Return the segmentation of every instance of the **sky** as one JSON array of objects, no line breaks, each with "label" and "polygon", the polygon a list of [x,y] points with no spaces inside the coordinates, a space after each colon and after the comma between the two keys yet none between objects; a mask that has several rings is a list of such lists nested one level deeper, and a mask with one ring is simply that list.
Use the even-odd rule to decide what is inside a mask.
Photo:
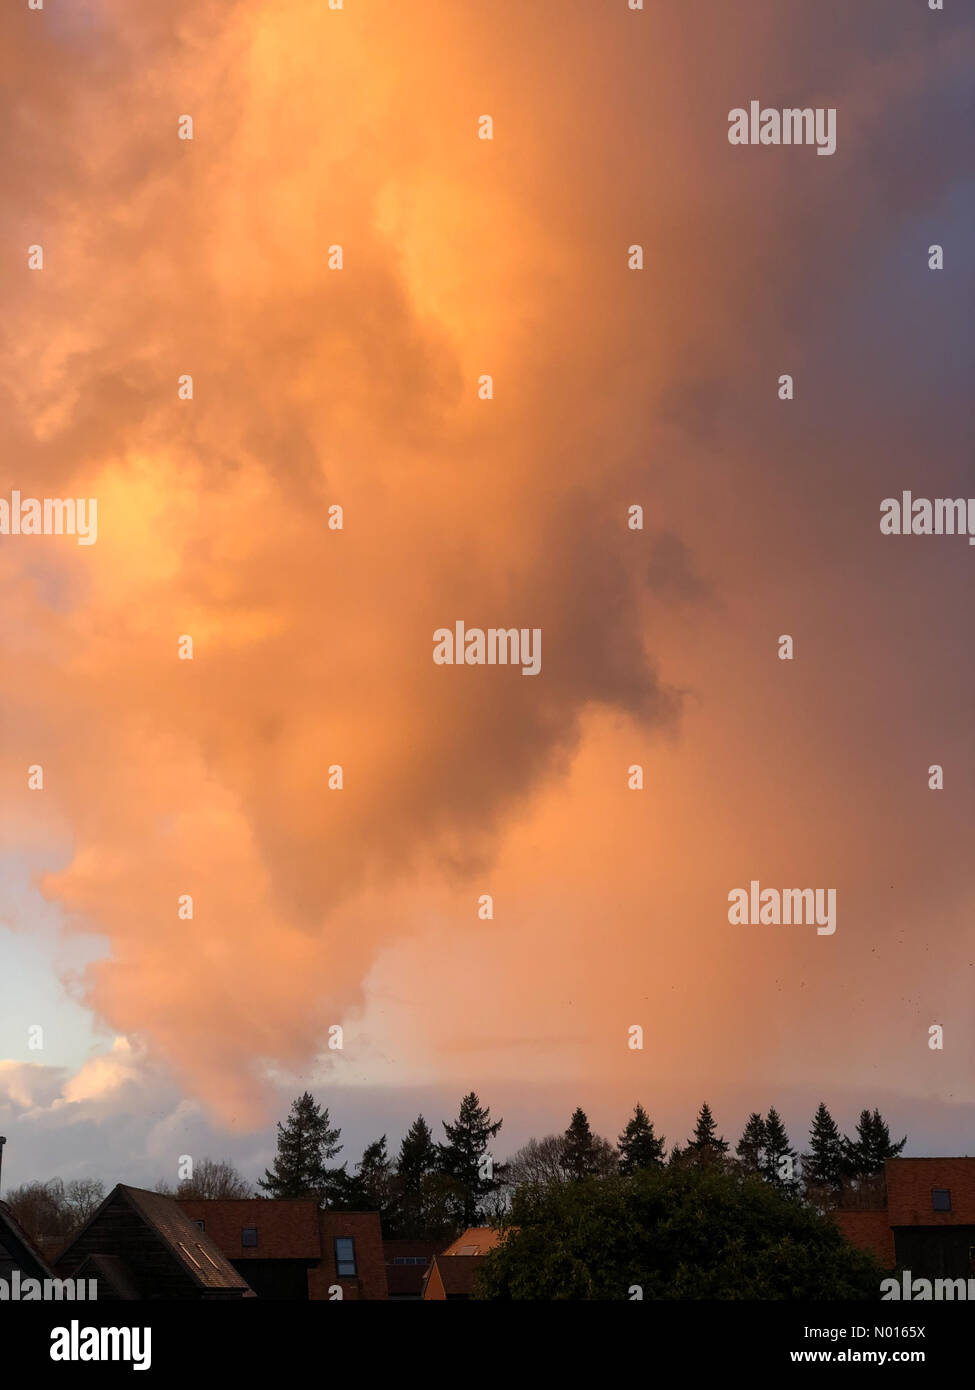
[{"label": "sky", "polygon": [[[231,1157],[253,1179],[273,1155],[274,1123],[306,1086],[332,1111],[351,1161],[381,1132],[394,1148],[419,1109],[438,1127],[472,1088],[504,1123],[498,1151],[564,1127],[577,1104],[612,1138],[640,1100],[669,1140],[685,1140],[704,1099],[733,1143],[750,1111],[776,1105],[800,1148],[820,1098],[849,1132],[861,1108],[879,1105],[909,1154],[975,1153],[971,599],[975,553],[961,537],[881,535],[883,498],[973,496],[971,390],[975,177],[971,141],[975,16],[956,0],[933,13],[919,0],[706,0],[634,11],[622,0],[498,0],[493,4],[345,0],[341,11],[290,0],[49,0],[0,13],[0,68],[8,114],[0,214],[0,408],[5,440],[1,495],[97,498],[98,537],[0,535],[0,1129],[7,1137],[3,1184],[92,1173],[108,1182],[174,1180],[181,1155]],[[434,664],[433,632],[456,623],[542,630],[542,670]],[[837,150],[729,144],[729,111],[750,104],[836,109]],[[728,923],[728,893],[756,879],[762,886],[835,888],[837,930]]]}]

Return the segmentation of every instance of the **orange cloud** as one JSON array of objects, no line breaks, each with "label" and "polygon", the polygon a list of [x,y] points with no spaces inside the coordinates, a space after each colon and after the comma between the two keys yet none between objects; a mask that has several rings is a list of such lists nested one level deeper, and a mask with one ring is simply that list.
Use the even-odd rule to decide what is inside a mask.
[{"label": "orange cloud", "polygon": [[[808,351],[782,300],[826,200],[841,261],[859,234],[847,197],[878,137],[871,112],[917,96],[946,57],[892,59],[874,78],[866,54],[835,75],[839,152],[799,184],[784,164],[735,165],[724,137],[726,109],[742,100],[722,43],[738,23],[722,15],[699,52],[677,17],[657,17],[655,34],[561,13],[554,33],[523,5],[460,13],[441,5],[179,4],[156,16],[107,0],[68,38],[5,15],[3,48],[20,54],[7,245],[44,243],[45,271],[31,275],[8,249],[3,340],[12,487],[99,497],[99,542],[88,550],[26,537],[0,551],[13,657],[3,760],[13,835],[70,839],[72,862],[43,883],[75,924],[107,933],[113,954],[90,968],[86,999],[102,1020],[154,1050],[224,1120],[260,1118],[272,1067],[299,1068],[323,1048],[327,1025],[377,1009],[363,990],[370,973],[414,998],[386,1039],[408,1064],[516,1069],[522,1039],[539,1069],[618,1077],[633,1061],[619,1041],[628,1023],[645,1021],[658,1062],[730,1069],[781,1054],[805,987],[822,1021],[865,961],[864,934],[827,965],[821,942],[764,948],[730,938],[722,903],[747,873],[836,875],[872,910],[862,864],[897,832],[881,807],[855,855],[849,761],[875,790],[883,774],[857,751],[858,721],[799,667],[790,686],[770,654],[778,630],[830,631],[838,597],[777,524],[767,484],[779,467],[780,434],[747,393]],[[456,621],[543,629],[543,675],[433,666],[432,632]],[[815,450],[801,435],[789,440],[796,490]],[[493,932],[479,926],[472,905],[487,890],[500,904]],[[624,786],[633,761],[650,772],[642,802]],[[775,28],[756,32],[752,66],[777,48]],[[626,530],[626,507],[646,506],[648,534]],[[45,766],[43,796],[26,791],[24,767]],[[647,270],[627,271],[626,247],[644,243]],[[863,247],[838,270],[838,287],[869,259]],[[495,115],[495,141],[474,138],[481,113]],[[182,113],[194,115],[194,140],[176,139]],[[481,374],[495,378],[495,400],[476,398]],[[838,724],[809,732],[825,701]],[[176,659],[180,636],[193,636],[193,662]],[[193,375],[194,400],[177,399],[181,374]],[[328,529],[329,505],[344,508],[344,529]]]}]

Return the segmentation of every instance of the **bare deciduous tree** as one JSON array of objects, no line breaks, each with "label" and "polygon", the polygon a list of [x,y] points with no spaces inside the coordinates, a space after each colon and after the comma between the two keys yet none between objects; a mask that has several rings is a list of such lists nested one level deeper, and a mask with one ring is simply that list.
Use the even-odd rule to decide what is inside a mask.
[{"label": "bare deciduous tree", "polygon": [[35,1241],[65,1239],[85,1224],[100,1204],[105,1195],[104,1186],[100,1180],[89,1178],[74,1179],[66,1185],[59,1177],[45,1182],[35,1181],[8,1191],[5,1200],[15,1218]]},{"label": "bare deciduous tree", "polygon": [[85,1225],[101,1204],[105,1196],[105,1188],[101,1180],[90,1178],[81,1178],[70,1181],[66,1188],[66,1199],[78,1228]]},{"label": "bare deciduous tree", "polygon": [[229,1160],[216,1161],[206,1157],[194,1164],[193,1177],[181,1180],[174,1188],[163,1181],[158,1182],[155,1190],[160,1193],[180,1198],[212,1199],[227,1198],[249,1198],[255,1195],[252,1186]]},{"label": "bare deciduous tree", "polygon": [[529,1185],[541,1186],[551,1182],[566,1182],[566,1174],[563,1164],[565,1141],[563,1135],[551,1134],[539,1140],[532,1138],[508,1160],[507,1182],[513,1188]]}]

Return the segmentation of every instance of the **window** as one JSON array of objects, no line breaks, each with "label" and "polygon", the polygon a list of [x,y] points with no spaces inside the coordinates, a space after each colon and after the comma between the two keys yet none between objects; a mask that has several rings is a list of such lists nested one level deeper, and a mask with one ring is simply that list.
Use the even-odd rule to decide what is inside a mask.
[{"label": "window", "polygon": [[932,1207],[933,1211],[946,1212],[951,1212],[950,1190],[946,1189],[933,1189],[932,1194]]},{"label": "window", "polygon": [[242,1227],[241,1238],[242,1247],[257,1247],[258,1243],[258,1234],[256,1226]]},{"label": "window", "polygon": [[406,1266],[427,1265],[429,1261],[428,1257],[422,1256],[397,1256],[393,1258],[393,1264],[399,1266]]},{"label": "window", "polygon": [[201,1232],[205,1232],[205,1220],[196,1220],[194,1223],[198,1228]]},{"label": "window", "polygon": [[349,1237],[340,1237],[335,1239],[335,1249],[337,1272],[339,1277],[356,1277],[355,1243],[354,1239]]}]

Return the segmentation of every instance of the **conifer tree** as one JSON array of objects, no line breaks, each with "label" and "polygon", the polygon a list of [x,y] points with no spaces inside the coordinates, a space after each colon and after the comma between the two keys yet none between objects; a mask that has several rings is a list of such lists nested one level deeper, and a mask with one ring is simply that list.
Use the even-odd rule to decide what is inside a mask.
[{"label": "conifer tree", "polygon": [[844,1176],[859,1177],[865,1176],[869,1173],[868,1160],[866,1151],[869,1146],[869,1136],[871,1121],[871,1113],[863,1108],[858,1119],[856,1137],[852,1139],[848,1136],[843,1137],[843,1164]]},{"label": "conifer tree", "polygon": [[831,1204],[837,1197],[844,1168],[844,1141],[825,1103],[821,1101],[814,1116],[810,1133],[810,1151],[803,1160],[803,1176],[807,1197]]},{"label": "conifer tree", "polygon": [[749,1116],[744,1130],[736,1148],[736,1153],[743,1169],[747,1174],[757,1175],[763,1172],[767,1139],[765,1122],[759,1112],[753,1112]]},{"label": "conifer tree", "polygon": [[313,1197],[323,1206],[339,1180],[336,1176],[344,1171],[330,1169],[327,1162],[340,1151],[340,1129],[330,1127],[328,1110],[320,1107],[308,1091],[293,1101],[286,1123],[278,1122],[277,1150],[271,1170],[266,1169],[264,1179],[258,1179],[258,1185],[273,1198],[292,1198]]},{"label": "conifer tree", "polygon": [[430,1228],[432,1188],[442,1188],[438,1173],[439,1155],[429,1127],[421,1113],[413,1123],[402,1141],[396,1163],[396,1171],[392,1180],[393,1208],[390,1224],[400,1238],[422,1239],[433,1235]]},{"label": "conifer tree", "polygon": [[764,1175],[767,1181],[787,1195],[794,1195],[798,1189],[798,1175],[796,1169],[797,1152],[790,1146],[787,1133],[780,1117],[774,1108],[770,1108],[765,1120],[766,1141],[763,1168]]},{"label": "conifer tree", "polygon": [[654,1135],[654,1127],[642,1105],[638,1102],[632,1115],[618,1141],[619,1170],[622,1175],[627,1176],[640,1169],[662,1165],[665,1145],[665,1138]]},{"label": "conifer tree", "polygon": [[448,1143],[438,1146],[439,1171],[457,1185],[457,1196],[453,1203],[456,1217],[466,1227],[473,1227],[483,1218],[482,1201],[500,1187],[501,1168],[494,1164],[488,1149],[489,1142],[501,1129],[503,1120],[491,1121],[489,1107],[481,1107],[478,1096],[472,1091],[463,1098],[457,1120],[453,1125],[443,1121]]},{"label": "conifer tree", "polygon": [[872,1113],[865,1109],[859,1115],[856,1140],[844,1139],[844,1165],[848,1173],[857,1178],[866,1178],[882,1174],[886,1159],[898,1156],[906,1144],[906,1136],[895,1145],[891,1140],[888,1126],[876,1108]]},{"label": "conifer tree", "polygon": [[906,1145],[907,1141],[906,1135],[895,1144],[891,1139],[888,1123],[882,1118],[879,1109],[874,1109],[871,1119],[871,1135],[873,1143],[873,1160],[881,1171],[887,1159],[899,1156]]},{"label": "conifer tree", "polygon": [[597,1174],[602,1171],[601,1158],[601,1146],[591,1130],[587,1116],[581,1108],[577,1108],[572,1115],[569,1125],[564,1134],[563,1141],[562,1165],[570,1179],[578,1181]]},{"label": "conifer tree", "polygon": [[368,1145],[354,1175],[349,1177],[342,1205],[348,1210],[376,1211],[385,1215],[390,1203],[391,1165],[386,1146],[386,1135]]},{"label": "conifer tree", "polygon": [[402,1141],[396,1164],[396,1170],[405,1190],[419,1192],[422,1178],[437,1169],[438,1163],[438,1151],[429,1127],[421,1113],[413,1123]]},{"label": "conifer tree", "polygon": [[708,1104],[704,1103],[699,1114],[693,1137],[688,1143],[687,1147],[698,1161],[710,1162],[719,1160],[726,1154],[729,1146],[723,1137],[716,1137],[716,1125]]}]

